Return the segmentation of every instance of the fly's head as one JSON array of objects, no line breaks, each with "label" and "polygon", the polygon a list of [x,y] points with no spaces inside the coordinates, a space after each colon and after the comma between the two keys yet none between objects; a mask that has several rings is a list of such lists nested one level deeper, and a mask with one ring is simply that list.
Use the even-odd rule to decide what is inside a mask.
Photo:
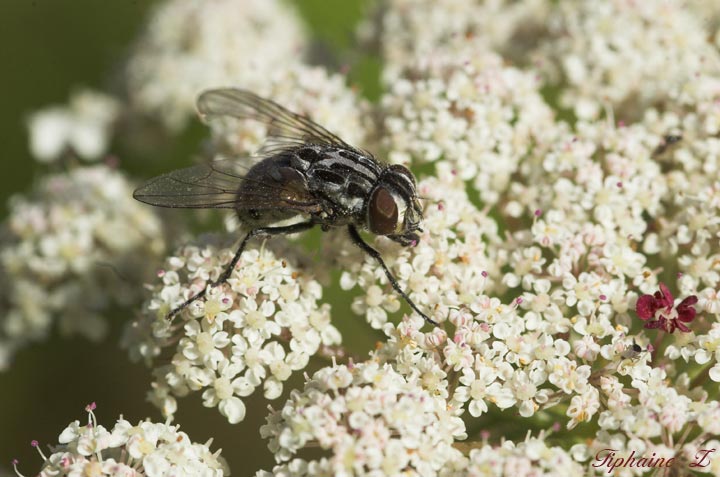
[{"label": "fly's head", "polygon": [[420,226],[423,216],[421,207],[417,197],[415,179],[411,171],[402,165],[391,165],[384,171],[372,192],[367,202],[366,213],[367,224],[370,231],[378,235],[383,235],[405,246],[417,244],[419,237],[417,232],[421,232]]}]

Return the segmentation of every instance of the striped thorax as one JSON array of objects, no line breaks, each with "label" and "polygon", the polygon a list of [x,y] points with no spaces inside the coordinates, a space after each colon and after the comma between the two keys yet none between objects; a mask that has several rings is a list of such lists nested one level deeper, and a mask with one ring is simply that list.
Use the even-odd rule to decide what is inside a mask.
[{"label": "striped thorax", "polygon": [[354,150],[323,146],[307,145],[294,152],[291,164],[306,176],[308,191],[325,201],[325,207],[315,216],[316,220],[327,227],[338,226],[354,223],[378,235],[384,235],[404,245],[409,245],[418,239],[416,233],[423,215],[417,199],[415,178],[405,166],[382,164],[369,154]]}]

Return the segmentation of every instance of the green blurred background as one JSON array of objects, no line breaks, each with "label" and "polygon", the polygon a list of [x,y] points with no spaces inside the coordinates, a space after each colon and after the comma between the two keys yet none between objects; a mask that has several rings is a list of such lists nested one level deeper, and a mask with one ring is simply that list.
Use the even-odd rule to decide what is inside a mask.
[{"label": "green blurred background", "polygon": [[[0,3],[0,63],[2,154],[2,173],[0,177],[0,213],[4,219],[7,213],[7,200],[11,195],[29,190],[34,178],[47,169],[32,160],[28,152],[25,120],[29,112],[51,105],[65,103],[73,88],[85,86],[105,91],[116,82],[121,66],[143,25],[149,10],[157,1],[99,0],[5,0]],[[104,343],[93,344],[83,339],[61,339],[54,335],[49,341],[32,345],[19,352],[10,370],[0,374],[0,475],[9,469],[12,458],[19,458],[21,472],[34,476],[42,461],[29,444],[34,438],[44,445],[57,443],[58,434],[74,419],[85,420],[84,406],[93,401],[98,403],[97,415],[100,422],[109,428],[121,413],[133,423],[148,416],[161,421],[159,414],[145,399],[151,375],[144,366],[131,364],[117,345],[122,321],[128,318],[127,312],[119,312],[113,317],[113,332]],[[260,468],[270,469],[274,462],[258,432],[266,414],[266,403],[260,395],[247,401],[248,415],[245,421],[235,426],[229,425],[216,409],[205,409],[197,394],[181,401],[177,421],[195,442],[203,442],[214,437],[213,449],[222,448],[234,476],[252,475]],[[350,48],[356,23],[371,5],[363,0],[328,2],[321,0],[302,0],[294,3],[309,26],[317,43],[340,64]],[[189,164],[193,145],[204,132],[193,128],[157,154],[173,160],[149,161],[153,170],[142,170],[143,158],[119,157],[135,175],[146,177],[180,164]],[[377,97],[378,59],[361,54],[350,76],[370,98]],[[333,321],[346,335],[365,337],[351,345],[363,354],[376,337],[361,320]],[[347,316],[348,296],[330,296],[336,316]],[[277,408],[283,399],[272,402]]]}]

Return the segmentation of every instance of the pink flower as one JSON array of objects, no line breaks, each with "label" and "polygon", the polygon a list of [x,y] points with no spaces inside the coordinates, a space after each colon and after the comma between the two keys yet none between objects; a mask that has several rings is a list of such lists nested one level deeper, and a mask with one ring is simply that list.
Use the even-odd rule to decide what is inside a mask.
[{"label": "pink flower", "polygon": [[691,330],[683,323],[689,323],[696,317],[696,311],[692,306],[699,301],[696,295],[689,296],[683,300],[676,306],[674,306],[674,299],[670,291],[664,283],[659,284],[660,291],[654,293],[654,295],[644,295],[639,298],[636,305],[636,312],[639,318],[646,322],[645,328],[650,329],[662,329],[669,333],[673,333],[677,329],[683,332],[688,332]]}]

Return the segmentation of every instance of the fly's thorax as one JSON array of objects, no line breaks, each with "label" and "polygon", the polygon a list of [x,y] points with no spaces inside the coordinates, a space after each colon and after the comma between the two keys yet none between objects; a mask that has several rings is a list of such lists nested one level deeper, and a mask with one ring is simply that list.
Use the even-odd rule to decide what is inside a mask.
[{"label": "fly's thorax", "polygon": [[326,203],[331,211],[331,216],[336,218],[343,217],[347,218],[361,216],[365,203],[383,171],[382,167],[372,156],[353,150],[338,148],[325,148],[313,154],[305,152],[301,155],[312,159],[308,162],[307,173],[309,189]]},{"label": "fly's thorax", "polygon": [[415,232],[420,230],[419,224],[422,219],[422,210],[417,198],[415,178],[406,167],[399,165],[392,165],[385,170],[369,196],[366,207],[366,218],[368,229],[378,235],[384,235],[404,245],[408,245],[417,241],[418,237]]}]

